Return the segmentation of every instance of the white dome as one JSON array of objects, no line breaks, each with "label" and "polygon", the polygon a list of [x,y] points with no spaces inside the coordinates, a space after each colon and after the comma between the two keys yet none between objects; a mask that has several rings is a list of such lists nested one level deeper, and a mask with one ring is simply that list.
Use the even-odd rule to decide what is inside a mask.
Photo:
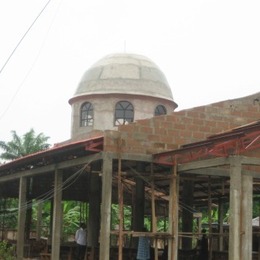
[{"label": "white dome", "polygon": [[154,62],[144,56],[133,54],[121,53],[123,54],[114,54],[106,56],[96,63],[85,72],[72,99],[82,96],[101,94],[120,94],[141,95],[165,99],[173,102],[172,92],[166,78],[163,73]]}]

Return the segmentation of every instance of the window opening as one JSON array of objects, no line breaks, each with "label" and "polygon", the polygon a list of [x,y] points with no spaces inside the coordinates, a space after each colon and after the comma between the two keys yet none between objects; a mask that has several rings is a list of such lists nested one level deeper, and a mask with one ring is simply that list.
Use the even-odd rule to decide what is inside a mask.
[{"label": "window opening", "polygon": [[81,111],[80,126],[84,127],[85,126],[93,126],[93,120],[94,122],[93,115],[93,105],[91,103],[88,102],[84,103],[81,107]]},{"label": "window opening", "polygon": [[166,115],[167,113],[167,112],[166,108],[162,105],[158,105],[155,109],[155,111],[154,115],[157,116],[162,115]]},{"label": "window opening", "polygon": [[115,125],[123,125],[127,124],[131,122],[133,122],[134,116],[134,108],[132,104],[130,102],[126,101],[121,101],[117,103],[115,109]]}]

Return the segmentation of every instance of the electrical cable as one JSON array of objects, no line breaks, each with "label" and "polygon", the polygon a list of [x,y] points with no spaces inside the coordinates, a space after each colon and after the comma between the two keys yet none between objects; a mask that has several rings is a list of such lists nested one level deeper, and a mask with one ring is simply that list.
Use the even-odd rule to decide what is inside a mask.
[{"label": "electrical cable", "polygon": [[[55,12],[55,15],[52,20],[50,24],[46,34],[44,38],[44,40],[41,45],[37,55],[36,56],[32,64],[26,74],[22,81],[19,85],[11,99],[8,104],[6,108],[0,115],[0,121],[8,111],[11,106],[13,103],[17,95],[21,89],[24,84],[31,73],[35,65],[38,60],[44,45],[48,34],[49,34],[51,28],[56,16],[58,10],[60,6],[60,4]],[[47,4],[49,4],[48,2]],[[46,6],[45,7],[46,9]]]},{"label": "electrical cable", "polygon": [[[50,200],[53,197],[54,193],[54,188],[50,190],[43,194],[42,194],[34,199],[35,201],[29,200],[31,201],[28,201],[24,204],[22,206],[20,209],[20,210],[24,210],[30,208],[32,208],[33,205],[37,205],[36,206],[40,203]],[[68,188],[74,183],[76,182],[76,181],[81,175],[91,162],[89,162],[89,163],[85,165],[80,169],[73,174],[66,180],[65,180],[63,184],[58,187],[57,188],[57,192],[60,192]],[[19,208],[12,208],[13,212],[5,214],[5,216],[8,216],[17,215],[17,210],[18,212]],[[0,218],[2,215],[4,214],[0,214]]]},{"label": "electrical cable", "polygon": [[37,16],[29,27],[23,35],[22,37],[17,44],[11,53],[8,57],[4,64],[0,70],[0,75],[8,63],[15,52],[22,42],[33,26],[44,11],[47,7],[51,1],[52,0],[49,0],[45,5],[38,15]]}]

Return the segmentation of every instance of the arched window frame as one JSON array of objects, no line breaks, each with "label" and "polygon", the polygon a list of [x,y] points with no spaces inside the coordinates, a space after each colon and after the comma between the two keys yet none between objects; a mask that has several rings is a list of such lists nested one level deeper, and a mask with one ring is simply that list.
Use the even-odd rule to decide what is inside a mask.
[{"label": "arched window frame", "polygon": [[161,105],[157,105],[155,109],[154,114],[156,116],[162,115],[166,115],[167,114],[167,110],[166,107],[160,104]]},{"label": "arched window frame", "polygon": [[124,125],[134,121],[134,106],[128,101],[127,101],[123,100],[125,101],[120,101],[116,103],[115,108],[114,126]]},{"label": "arched window frame", "polygon": [[83,127],[89,126],[93,126],[94,120],[94,109],[92,103],[88,102],[86,102],[82,104],[80,110],[80,126]]}]

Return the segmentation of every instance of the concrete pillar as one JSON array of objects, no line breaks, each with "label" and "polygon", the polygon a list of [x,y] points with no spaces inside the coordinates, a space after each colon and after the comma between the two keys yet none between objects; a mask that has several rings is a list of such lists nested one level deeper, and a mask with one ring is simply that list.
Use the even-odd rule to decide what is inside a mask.
[{"label": "concrete pillar", "polygon": [[52,241],[51,258],[54,259],[60,259],[60,249],[61,233],[62,213],[62,171],[60,170],[56,170],[55,173],[54,190],[53,209],[53,213],[52,234]]},{"label": "concrete pillar", "polygon": [[27,208],[26,203],[27,181],[26,177],[22,177],[20,178],[19,193],[19,201],[18,220],[18,225],[17,244],[17,260],[21,260],[23,259],[24,249],[25,229],[26,211]]},{"label": "concrete pillar", "polygon": [[[186,209],[186,207],[190,208],[194,207],[193,206],[193,193],[194,185],[193,181],[188,180],[184,180],[183,185],[183,189],[182,193],[183,203],[185,206],[185,208],[182,209],[182,231],[185,232],[189,232],[189,233],[193,232],[193,212],[189,211],[191,210]],[[192,238],[186,237],[185,236],[182,240],[182,249],[184,249],[188,250],[192,249]]]},{"label": "concrete pillar", "polygon": [[36,231],[36,239],[39,240],[40,240],[41,235],[41,231],[42,217],[43,202],[40,200],[38,201],[37,202],[37,216]]},{"label": "concrete pillar", "polygon": [[93,247],[98,247],[98,243],[100,228],[100,216],[101,194],[101,183],[99,174],[96,171],[100,171],[100,164],[96,164],[92,166],[92,170],[95,172],[91,172],[89,180],[89,207],[88,228],[88,246]]},{"label": "concrete pillar", "polygon": [[101,223],[100,240],[100,244],[99,259],[105,260],[109,260],[110,258],[110,233],[111,211],[111,207],[112,185],[112,172],[113,174],[112,160],[111,156],[108,153],[104,152],[103,155],[103,159],[102,180],[102,193],[101,214]]},{"label": "concrete pillar", "polygon": [[[145,193],[144,188],[145,190],[144,180],[139,177],[136,177],[135,180],[135,185],[136,183],[135,190],[134,210],[133,225],[133,230],[136,231],[142,231],[144,226],[144,219],[145,199]],[[144,171],[144,164],[140,163],[138,163],[137,166],[137,170],[141,175]]]},{"label": "concrete pillar", "polygon": [[240,212],[241,196],[241,163],[239,157],[234,156],[234,157],[229,158],[231,159],[230,166],[230,217],[229,240],[229,260],[242,260],[240,256],[240,237],[241,239],[240,231],[241,233],[240,224],[240,216],[241,210]]},{"label": "concrete pillar", "polygon": [[242,199],[241,218],[242,216],[241,227],[242,236],[241,243],[241,251],[242,249],[241,259],[245,259],[249,260],[252,259],[252,210],[253,188],[253,180],[252,176],[250,176],[242,175]]}]

